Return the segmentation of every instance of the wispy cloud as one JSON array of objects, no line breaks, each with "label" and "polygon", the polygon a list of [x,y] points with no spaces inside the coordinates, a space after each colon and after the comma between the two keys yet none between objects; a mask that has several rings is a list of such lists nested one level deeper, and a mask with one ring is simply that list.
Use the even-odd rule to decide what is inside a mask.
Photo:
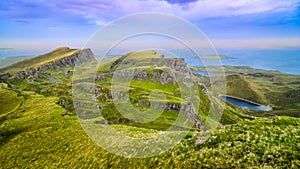
[{"label": "wispy cloud", "polygon": [[5,16],[9,16],[15,19],[26,18],[48,18],[55,17],[59,20],[59,16],[64,17],[72,15],[82,16],[89,22],[91,22],[97,25],[103,25],[103,23],[122,16],[142,12],[160,12],[172,14],[192,20],[209,18],[214,17],[220,17],[237,16],[251,14],[268,13],[272,13],[286,11],[293,11],[299,6],[300,0],[220,0],[189,0],[184,2],[177,0],[130,0],[126,1],[122,0],[115,0],[111,1],[103,0],[69,0],[61,1],[57,0],[51,1],[46,1],[42,0],[36,1],[14,0],[10,1],[0,1],[0,15]]},{"label": "wispy cloud", "polygon": [[[185,18],[200,28],[209,38],[214,39],[216,46],[233,48],[238,47],[299,47],[300,18],[300,0],[187,0],[183,1],[179,0],[114,0],[110,1],[104,0],[32,0],[0,0],[0,21],[1,29],[0,34],[1,42],[7,42],[11,39],[24,40],[24,42],[45,39],[61,42],[65,39],[74,39],[84,41],[98,29],[117,18],[136,13],[143,12],[159,12],[166,13]],[[67,44],[72,44],[71,40]],[[289,38],[295,38],[294,40]]]},{"label": "wispy cloud", "polygon": [[108,1],[90,0],[86,1],[80,0],[75,2],[70,1],[64,5],[68,11],[79,13],[83,15],[89,19],[99,20],[101,18],[116,18],[125,15],[141,12],[161,12],[173,14],[188,19],[200,19],[214,17],[223,17],[245,15],[263,13],[272,13],[286,11],[292,11],[296,9],[299,5],[300,0],[237,0],[221,0],[223,1],[205,0],[191,1],[187,3],[176,3],[176,1],[171,1],[171,2],[160,0],[132,0],[126,1],[120,0]]},{"label": "wispy cloud", "polygon": [[30,22],[31,21],[20,19],[16,19],[15,22],[20,23],[29,24]]}]

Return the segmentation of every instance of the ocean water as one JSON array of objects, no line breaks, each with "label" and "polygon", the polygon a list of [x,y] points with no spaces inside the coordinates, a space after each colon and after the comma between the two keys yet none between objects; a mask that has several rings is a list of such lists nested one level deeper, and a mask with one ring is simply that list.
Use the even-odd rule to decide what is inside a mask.
[{"label": "ocean water", "polygon": [[[220,60],[221,65],[238,66],[248,66],[259,69],[271,70],[275,70],[286,73],[291,74],[295,74],[300,75],[300,49],[278,50],[222,50],[220,49],[216,51],[220,54],[228,56],[229,58]],[[188,65],[193,66],[205,66],[198,57],[191,57],[187,56],[185,52],[172,52],[179,54],[176,56],[185,58]],[[203,62],[206,63],[206,66],[212,65],[216,65],[216,61],[209,60],[207,59],[203,59]]]},{"label": "ocean water", "polygon": [[[300,75],[300,49],[281,49],[271,50],[233,50],[217,49],[218,54],[222,54],[230,57],[229,58],[220,60],[222,65],[239,66],[249,66],[255,68],[269,70],[277,70],[285,73],[294,74]],[[201,61],[198,57],[193,57],[191,52],[180,50],[173,50],[172,53],[178,57],[185,58],[185,60],[189,66],[204,66],[203,61],[208,65],[216,65],[215,61],[211,60],[205,60]],[[27,50],[5,49],[0,49],[0,58],[10,57],[17,56],[30,56],[39,55],[44,53],[47,51],[33,51]],[[206,55],[210,53],[205,53],[202,55]],[[167,55],[169,53],[164,53]]]},{"label": "ocean water", "polygon": [[221,62],[225,65],[242,66],[248,66],[260,69],[272,70],[276,70],[287,73],[294,74],[300,74],[300,49],[291,49],[289,50],[260,50],[238,51],[224,51],[223,53],[226,55],[232,56],[236,58],[237,59],[226,59]]},{"label": "ocean water", "polygon": [[42,54],[48,52],[44,50],[24,50],[18,49],[4,48],[0,48],[0,59],[3,58],[11,57],[22,56],[34,56]]}]

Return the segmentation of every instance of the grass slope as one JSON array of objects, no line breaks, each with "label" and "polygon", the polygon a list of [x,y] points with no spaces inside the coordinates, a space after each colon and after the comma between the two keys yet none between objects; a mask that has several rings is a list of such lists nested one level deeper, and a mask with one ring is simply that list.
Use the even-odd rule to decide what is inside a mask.
[{"label": "grass slope", "polygon": [[1,117],[14,111],[20,106],[23,100],[23,98],[17,95],[19,94],[17,93],[7,89],[5,85],[4,84],[0,84],[1,85],[0,90],[0,117]]},{"label": "grass slope", "polygon": [[[273,108],[273,110],[269,112],[255,112],[257,111],[248,112],[252,115],[257,116],[267,116],[282,115],[289,116],[300,117],[300,79],[300,75],[292,75],[283,73],[276,71],[272,71],[250,68],[252,67],[238,66],[224,66],[225,72],[227,76],[227,94],[234,96],[239,97],[263,104],[270,104]],[[213,72],[217,77],[220,72],[218,67],[213,66],[205,67],[194,67],[196,69]],[[200,78],[204,79],[207,77],[202,77]]]},{"label": "grass slope", "polygon": [[239,75],[228,75],[226,78],[226,94],[229,95],[235,96],[241,98],[255,102],[267,105],[268,103],[265,98],[264,95],[259,92],[254,85],[249,82],[243,77]]},{"label": "grass slope", "polygon": [[58,48],[50,52],[43,55],[33,57],[19,61],[2,69],[0,69],[0,73],[15,73],[19,71],[28,69],[29,68],[33,68],[53,61],[59,59],[66,57],[78,52],[80,50],[74,49],[70,49],[67,47],[60,47],[62,48]]},{"label": "grass slope", "polygon": [[[66,111],[56,104],[58,98],[54,97],[47,97],[30,92],[21,92],[19,95],[25,98],[20,108],[1,118],[0,129],[0,162],[2,168],[197,168],[201,167],[212,168],[264,168],[268,167],[281,168],[296,168],[300,167],[300,146],[298,141],[300,133],[300,120],[288,117],[278,117],[274,119],[265,119],[263,118],[251,121],[245,121],[239,124],[228,126],[224,129],[214,131],[205,144],[194,146],[195,138],[188,138],[168,151],[158,156],[149,158],[139,159],[126,158],[114,155],[102,149],[89,139],[81,127],[75,116],[65,117],[61,115]],[[127,132],[132,136],[138,136],[142,133],[151,134],[153,130],[141,129],[135,127],[120,125],[116,125],[116,130]]]}]

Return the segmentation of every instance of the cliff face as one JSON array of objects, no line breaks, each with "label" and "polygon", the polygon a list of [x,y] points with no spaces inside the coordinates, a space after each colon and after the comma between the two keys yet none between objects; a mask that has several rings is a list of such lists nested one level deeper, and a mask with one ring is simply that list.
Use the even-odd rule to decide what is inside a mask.
[{"label": "cliff face", "polygon": [[[63,48],[41,56],[41,59],[37,57],[32,61],[40,61],[30,64],[28,60],[19,65],[15,65],[11,70],[19,70],[25,64],[27,69],[22,70],[11,73],[10,72],[0,75],[0,80],[13,77],[29,82],[28,85],[33,85],[33,90],[41,94],[54,95],[59,96],[60,100],[58,104],[69,111],[75,108],[77,115],[81,118],[92,118],[100,116],[99,112],[112,106],[114,100],[126,98],[126,105],[133,104],[141,108],[149,108],[167,110],[174,110],[183,113],[187,118],[191,122],[199,129],[203,124],[199,113],[193,107],[191,102],[182,105],[176,100],[181,100],[179,95],[172,91],[166,92],[170,97],[165,99],[159,100],[160,98],[154,102],[144,98],[156,87],[148,88],[148,85],[155,84],[157,89],[166,90],[164,85],[168,84],[175,89],[178,82],[183,82],[189,88],[197,88],[202,86],[202,91],[207,89],[199,83],[194,83],[192,73],[183,59],[179,58],[165,58],[158,56],[153,52],[148,52],[146,56],[137,52],[133,54],[140,56],[137,58],[126,54],[129,58],[123,57],[113,62],[108,62],[107,66],[102,72],[100,68],[95,77],[96,84],[102,81],[106,84],[110,83],[112,78],[120,80],[120,83],[133,80],[144,81],[146,88],[139,86],[132,86],[130,91],[137,94],[129,96],[124,90],[114,89],[106,86],[92,84],[84,81],[81,84],[80,80],[72,85],[74,93],[69,93],[68,90],[71,86],[70,82],[64,82],[57,74],[63,75],[67,78],[73,78],[68,74],[72,73],[72,68],[86,62],[95,61],[94,55],[90,49],[74,50],[68,53],[69,48]],[[46,83],[41,85],[39,82],[44,79],[49,80],[54,83]],[[112,114],[117,111],[111,109],[108,114]],[[50,73],[46,70],[52,70],[59,69]],[[67,90],[56,89],[59,86]],[[119,118],[119,115],[114,115],[114,118]],[[130,121],[133,120],[129,118],[124,121]],[[111,123],[115,119],[109,119]],[[18,86],[18,83],[11,86]],[[63,70],[58,68],[68,68]],[[86,100],[92,101],[94,102],[86,102]],[[77,99],[76,93],[79,94]]]},{"label": "cliff face", "polygon": [[[175,86],[179,83],[186,86],[186,88],[196,88],[207,96],[207,88],[202,84],[195,81],[192,73],[183,59],[179,58],[149,58],[149,55],[147,59],[130,57],[131,58],[122,57],[109,64],[104,70],[111,70],[104,73],[99,72],[95,78],[96,83],[102,83],[101,81],[108,83],[109,79],[113,79],[120,83],[120,85],[123,83],[130,82],[131,80],[144,81],[143,84],[161,83],[162,87],[167,84],[171,86]],[[169,110],[177,111],[183,114],[190,122],[194,124],[197,129],[203,127],[203,122],[199,113],[192,105],[194,104],[190,102],[185,104],[181,104],[172,100],[173,99],[152,102],[142,97],[143,93],[135,95],[134,93],[143,90],[147,94],[149,89],[141,87],[135,88],[131,88],[128,95],[126,91],[115,89],[97,86],[85,83],[80,83],[78,87],[78,91],[84,91],[84,95],[90,94],[87,99],[98,100],[101,104],[100,111],[111,105],[109,104],[116,100],[122,100],[121,105],[134,105],[142,109],[151,107],[152,109]],[[79,98],[75,103],[78,107],[80,109],[85,107],[85,110],[80,114],[80,118],[93,118],[99,116],[99,113],[92,110],[88,111],[88,107],[93,107],[96,105],[90,105],[84,102],[85,98],[81,103]],[[176,97],[181,97],[171,93],[169,98]],[[125,119],[130,121],[133,119]],[[201,98],[197,98],[198,101]]]},{"label": "cliff face", "polygon": [[47,69],[56,69],[64,67],[73,67],[77,65],[79,65],[85,62],[94,61],[96,61],[94,57],[94,55],[90,49],[85,49],[81,50],[77,50],[79,51],[68,56],[58,59],[52,61],[41,65],[36,67],[31,67],[25,70],[22,70],[15,73],[5,73],[1,75],[0,74],[0,79],[3,79],[11,77],[16,77],[20,79],[24,79],[30,75],[36,75],[41,72],[42,72]]},{"label": "cliff face", "polygon": [[[194,75],[190,70],[185,62],[183,58],[150,58],[141,60],[137,60],[131,59],[126,60],[126,58],[120,58],[111,64],[110,68],[114,74],[109,74],[115,78],[125,80],[129,80],[133,79],[140,80],[150,80],[153,82],[159,82],[162,84],[166,84],[171,83],[176,84],[176,76],[180,75],[181,76],[190,78]],[[106,78],[101,75],[95,76],[95,80],[105,80]]]},{"label": "cliff face", "polygon": [[[99,101],[103,103],[110,103],[116,99],[122,99],[126,94],[122,92],[118,91],[113,91],[103,87],[96,86],[89,84],[78,84],[77,89],[81,89],[79,90],[85,91],[85,95],[87,95],[91,98],[85,97],[81,103],[80,98],[75,100],[75,104],[79,113],[79,117],[83,119],[89,118],[93,118],[101,116],[98,110],[102,110],[108,105],[98,105],[84,101],[86,99],[90,99],[95,101]],[[138,100],[137,105],[139,107],[150,107],[157,110],[174,110],[179,112],[186,117],[188,121],[192,123],[196,128],[203,129],[204,125],[201,117],[194,107],[189,105],[183,105],[171,103],[161,103],[157,102],[153,103],[149,101],[142,100]],[[133,120],[125,118],[120,118],[118,119],[113,119],[113,121],[109,118],[110,123],[118,124],[120,120],[124,120],[129,122]],[[128,100],[122,104],[128,105],[133,104]],[[79,110],[81,109],[86,109],[83,111]]]}]

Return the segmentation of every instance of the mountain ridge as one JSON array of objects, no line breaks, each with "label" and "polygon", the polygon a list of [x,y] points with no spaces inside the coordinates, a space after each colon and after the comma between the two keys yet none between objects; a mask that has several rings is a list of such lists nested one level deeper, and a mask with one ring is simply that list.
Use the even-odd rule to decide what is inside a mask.
[{"label": "mountain ridge", "polygon": [[42,55],[37,56],[22,60],[18,62],[8,66],[2,69],[0,69],[0,79],[8,78],[12,76],[14,76],[20,79],[24,79],[30,75],[35,75],[44,70],[47,69],[52,68],[50,69],[55,69],[63,67],[73,67],[77,64],[78,65],[84,62],[92,61],[96,61],[94,57],[94,55],[91,49],[81,49],[83,50],[75,49],[71,49],[68,47],[61,47]]}]

